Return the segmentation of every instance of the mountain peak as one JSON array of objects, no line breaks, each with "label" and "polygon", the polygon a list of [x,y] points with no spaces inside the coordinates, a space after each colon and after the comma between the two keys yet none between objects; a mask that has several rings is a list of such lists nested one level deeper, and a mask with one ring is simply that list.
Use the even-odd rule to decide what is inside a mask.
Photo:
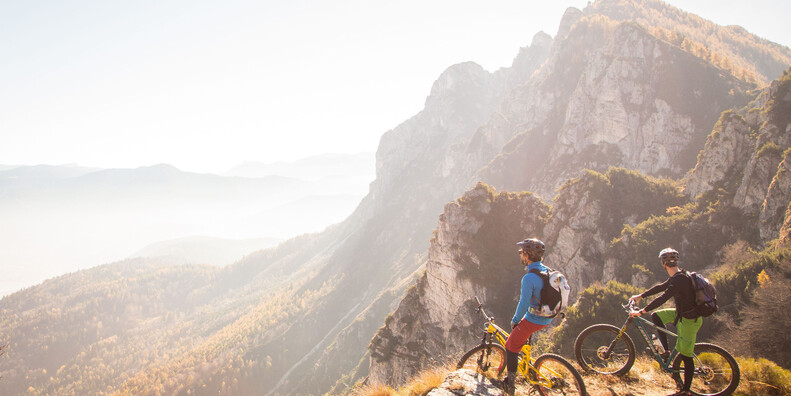
[{"label": "mountain peak", "polygon": [[557,38],[562,38],[567,36],[572,26],[580,20],[584,15],[582,11],[574,7],[570,7],[566,9],[566,10],[562,18],[558,29]]}]

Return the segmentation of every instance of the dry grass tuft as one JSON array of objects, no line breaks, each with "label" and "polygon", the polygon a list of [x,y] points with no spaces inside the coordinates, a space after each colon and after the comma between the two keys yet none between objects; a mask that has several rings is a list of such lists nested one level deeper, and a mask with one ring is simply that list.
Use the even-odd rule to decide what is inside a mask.
[{"label": "dry grass tuft", "polygon": [[366,385],[352,392],[352,396],[425,396],[432,390],[439,387],[443,382],[450,372],[456,371],[455,364],[448,362],[446,364],[424,370],[420,372],[415,376],[404,386],[396,390],[388,386],[378,384]]},{"label": "dry grass tuft", "polygon": [[406,396],[425,396],[432,390],[439,387],[450,372],[456,369],[448,365],[438,367],[426,370],[420,373],[411,380],[405,387],[401,389],[399,393]]},{"label": "dry grass tuft", "polygon": [[351,396],[397,396],[396,390],[388,386],[379,384],[372,384],[370,385],[365,385],[359,388],[352,391]]}]

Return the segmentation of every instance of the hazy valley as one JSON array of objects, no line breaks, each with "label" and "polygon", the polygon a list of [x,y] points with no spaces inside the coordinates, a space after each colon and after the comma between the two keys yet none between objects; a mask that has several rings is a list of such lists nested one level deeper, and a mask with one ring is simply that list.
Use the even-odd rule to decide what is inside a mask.
[{"label": "hazy valley", "polygon": [[[358,204],[374,177],[374,154],[354,155],[324,155],[289,163],[245,163],[220,175],[188,173],[165,164],[134,169],[97,169],[69,166],[4,167],[0,172],[0,216],[3,220],[0,236],[4,242],[0,247],[0,258],[9,276],[3,278],[0,294],[6,294],[61,274],[141,255],[154,256],[165,255],[184,263],[223,265],[235,262],[246,254],[275,245],[288,238],[304,233],[317,232],[344,219]],[[201,238],[198,243],[186,238]]]}]

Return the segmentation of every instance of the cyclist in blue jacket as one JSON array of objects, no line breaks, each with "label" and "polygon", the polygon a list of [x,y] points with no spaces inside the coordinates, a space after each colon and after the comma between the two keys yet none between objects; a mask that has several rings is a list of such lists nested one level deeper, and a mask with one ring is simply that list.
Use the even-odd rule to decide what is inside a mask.
[{"label": "cyclist in blue jacket", "polygon": [[515,314],[510,322],[512,330],[505,345],[506,351],[506,359],[507,375],[502,384],[503,390],[508,394],[513,394],[515,390],[514,384],[518,365],[518,355],[524,345],[532,334],[550,324],[552,318],[538,316],[532,313],[532,309],[540,310],[540,298],[543,281],[539,275],[528,271],[535,269],[545,273],[549,269],[542,264],[545,247],[543,242],[534,238],[530,238],[517,243],[521,262],[527,272],[521,279],[520,297]]}]

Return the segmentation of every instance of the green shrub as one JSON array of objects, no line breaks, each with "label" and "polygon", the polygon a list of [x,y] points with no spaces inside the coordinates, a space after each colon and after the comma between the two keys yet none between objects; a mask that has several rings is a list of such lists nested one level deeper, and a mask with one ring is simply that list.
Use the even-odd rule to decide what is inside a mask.
[{"label": "green shrub", "polygon": [[739,365],[741,373],[740,385],[734,395],[791,395],[791,371],[783,368],[771,361],[763,358],[758,359],[737,357],[736,360]]},{"label": "green shrub", "polygon": [[783,154],[783,149],[778,145],[774,142],[771,141],[764,144],[756,153],[756,158],[760,158],[765,156],[774,155],[779,156]]}]

